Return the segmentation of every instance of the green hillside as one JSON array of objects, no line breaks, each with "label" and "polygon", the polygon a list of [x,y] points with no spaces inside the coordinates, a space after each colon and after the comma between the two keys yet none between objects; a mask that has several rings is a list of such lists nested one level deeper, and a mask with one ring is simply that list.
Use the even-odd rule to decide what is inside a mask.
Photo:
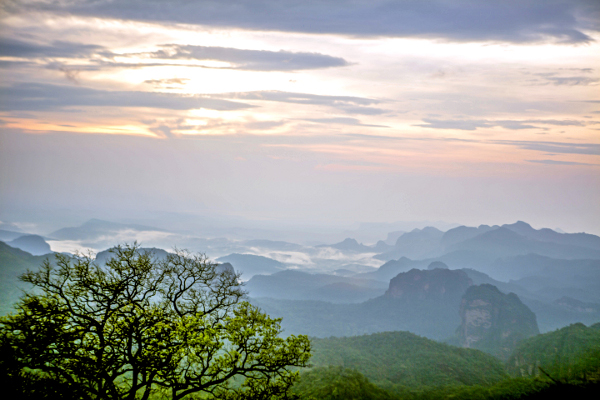
[{"label": "green hillside", "polygon": [[28,285],[18,280],[19,276],[28,270],[37,270],[45,259],[54,255],[50,254],[41,256],[34,256],[24,251],[10,246],[5,243],[0,241],[0,315],[4,315],[12,311],[12,306],[21,296],[24,290],[31,289]]},{"label": "green hillside", "polygon": [[513,376],[538,376],[546,374],[558,381],[600,381],[600,330],[595,326],[587,327],[581,323],[577,323],[552,332],[535,336],[524,341],[517,347],[507,362],[507,369]]},{"label": "green hillside", "polygon": [[[534,400],[554,397],[561,398],[596,399],[600,391],[600,324],[588,328],[581,324],[575,324],[552,333],[536,336],[525,341],[505,366],[497,359],[478,350],[459,348],[440,343],[406,332],[390,332],[343,338],[313,339],[313,356],[311,360],[313,368],[302,371],[300,380],[294,387],[294,392],[302,400],[422,400],[453,399]],[[516,366],[528,369],[530,365],[541,366],[547,374],[524,374]]]},{"label": "green hillside", "polygon": [[452,385],[486,385],[496,383],[507,377],[501,362],[493,357],[477,350],[460,348],[433,341],[407,332],[385,332],[375,334],[343,338],[313,339],[313,355],[311,362],[316,368],[332,365],[355,370],[363,374],[374,383],[382,388],[406,387],[414,389]]},{"label": "green hillside", "polygon": [[357,371],[338,367],[329,366],[316,368],[302,373],[300,381],[295,384],[292,392],[297,395],[303,400],[393,400],[398,397],[378,387],[368,380],[364,375]]}]

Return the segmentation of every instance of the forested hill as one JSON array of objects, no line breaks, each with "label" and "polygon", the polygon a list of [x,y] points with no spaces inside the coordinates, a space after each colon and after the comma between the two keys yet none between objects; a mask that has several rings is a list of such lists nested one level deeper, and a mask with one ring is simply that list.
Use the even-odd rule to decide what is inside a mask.
[{"label": "forested hill", "polygon": [[29,269],[32,270],[37,270],[45,259],[54,257],[53,253],[41,256],[35,256],[25,251],[12,247],[5,243],[0,241],[0,315],[4,315],[12,311],[12,307],[22,294],[24,289],[30,289],[29,285],[19,281],[18,277]]},{"label": "forested hill", "polygon": [[549,333],[538,335],[521,342],[510,358],[507,363],[507,371],[516,376],[539,376],[545,373],[557,380],[565,380],[582,379],[584,375],[596,374],[596,379],[600,379],[600,322],[587,328],[584,324],[578,323]]},{"label": "forested hill", "polygon": [[452,385],[461,385],[490,384],[498,382],[507,377],[502,363],[494,357],[477,350],[460,348],[441,343],[407,332],[386,332],[367,335],[341,338],[313,339],[313,356],[311,360],[315,367],[333,365],[356,370],[363,374],[374,383],[382,387],[404,386],[414,389]]},{"label": "forested hill", "polygon": [[[312,339],[313,351],[312,368],[302,371],[300,380],[294,387],[294,392],[302,400],[449,400],[475,399],[498,400],[538,400],[552,398],[597,399],[600,392],[600,323],[587,328],[584,324],[575,324],[551,333],[536,336],[523,342],[506,364],[496,358],[477,350],[461,348],[443,344],[406,332],[387,332],[369,335],[342,338]],[[539,373],[529,373],[537,369]]]}]

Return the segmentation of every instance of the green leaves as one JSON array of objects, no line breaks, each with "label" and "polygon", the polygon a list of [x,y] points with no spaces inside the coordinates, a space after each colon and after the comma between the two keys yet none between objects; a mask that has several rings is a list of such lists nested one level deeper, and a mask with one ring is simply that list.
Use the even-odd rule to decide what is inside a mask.
[{"label": "green leaves", "polygon": [[0,339],[15,349],[20,365],[82,388],[89,396],[109,399],[146,399],[157,390],[176,400],[194,393],[203,393],[219,398],[285,398],[297,374],[289,368],[305,366],[310,356],[310,343],[305,336],[281,338],[280,320],[270,318],[255,307],[241,300],[244,295],[238,275],[227,270],[221,271],[204,256],[177,250],[164,260],[157,260],[134,244],[114,247],[112,258],[103,265],[96,265],[89,255],[79,255],[73,258],[58,254],[55,264],[45,261],[38,272],[28,271],[21,279],[37,287],[37,294],[24,296],[18,305],[18,312],[0,320]]}]

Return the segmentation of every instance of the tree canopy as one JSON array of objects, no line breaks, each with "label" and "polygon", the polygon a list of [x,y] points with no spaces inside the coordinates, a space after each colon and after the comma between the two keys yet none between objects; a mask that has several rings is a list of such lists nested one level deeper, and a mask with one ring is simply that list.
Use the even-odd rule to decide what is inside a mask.
[{"label": "tree canopy", "polygon": [[239,274],[210,262],[205,256],[176,250],[160,261],[134,244],[118,246],[112,250],[114,256],[103,265],[96,264],[90,255],[57,255],[54,264],[46,260],[37,272],[29,271],[20,277],[36,288],[19,301],[16,313],[0,319],[0,343],[4,359],[10,358],[12,366],[1,368],[17,380],[27,378],[54,382],[62,388],[69,387],[74,397],[105,399],[147,399],[151,396],[174,399],[196,394],[219,399],[269,399],[286,398],[297,373],[295,367],[305,366],[310,356],[310,342],[305,335],[281,337],[280,319],[273,319],[245,301]]}]

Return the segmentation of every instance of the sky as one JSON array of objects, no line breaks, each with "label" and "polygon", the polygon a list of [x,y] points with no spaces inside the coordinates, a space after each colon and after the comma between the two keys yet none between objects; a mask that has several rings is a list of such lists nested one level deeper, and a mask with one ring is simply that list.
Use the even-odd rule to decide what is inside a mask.
[{"label": "sky", "polygon": [[521,219],[535,226],[600,234],[600,3],[596,1],[435,0],[431,1],[293,0],[120,0],[4,0],[0,5],[0,216],[2,223],[40,224],[57,216],[67,219],[146,217],[167,213],[241,219],[261,223],[348,226],[354,223],[433,220],[470,225],[511,223]]}]

